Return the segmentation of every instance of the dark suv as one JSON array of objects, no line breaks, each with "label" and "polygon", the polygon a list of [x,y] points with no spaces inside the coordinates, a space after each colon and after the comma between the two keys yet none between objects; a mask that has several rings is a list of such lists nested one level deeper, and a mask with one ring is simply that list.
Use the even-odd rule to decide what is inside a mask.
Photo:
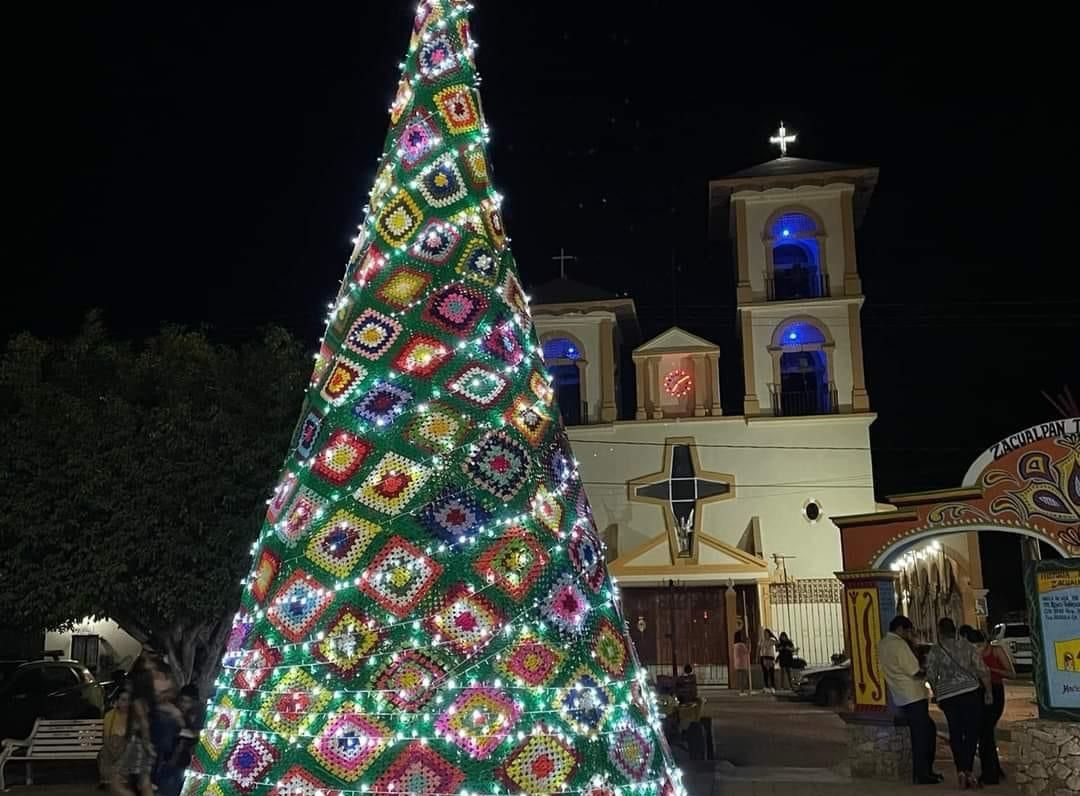
[{"label": "dark suv", "polygon": [[39,660],[22,664],[6,676],[0,688],[0,737],[21,738],[28,737],[37,718],[56,719],[90,719],[102,717],[104,700],[102,687],[86,667],[74,660]]}]

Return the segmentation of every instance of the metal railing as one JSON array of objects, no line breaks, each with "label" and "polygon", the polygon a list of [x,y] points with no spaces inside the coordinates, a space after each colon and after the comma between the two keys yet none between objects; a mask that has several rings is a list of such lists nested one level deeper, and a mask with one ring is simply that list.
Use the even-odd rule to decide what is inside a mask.
[{"label": "metal railing", "polygon": [[767,301],[779,301],[821,298],[830,296],[828,275],[817,271],[796,269],[775,270],[773,274],[766,274]]},{"label": "metal railing", "polygon": [[814,390],[800,391],[782,390],[779,385],[770,385],[771,404],[774,416],[808,416],[838,413],[838,394],[835,386],[831,385]]}]

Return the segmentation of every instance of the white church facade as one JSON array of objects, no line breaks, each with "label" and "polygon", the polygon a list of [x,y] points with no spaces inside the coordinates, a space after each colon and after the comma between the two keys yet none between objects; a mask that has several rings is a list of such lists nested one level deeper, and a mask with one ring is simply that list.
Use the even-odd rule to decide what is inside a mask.
[{"label": "white church facade", "polygon": [[[721,352],[714,343],[675,327],[639,345],[634,302],[565,278],[533,289],[532,312],[598,527],[608,547],[609,566],[620,585],[624,608],[641,659],[657,673],[670,673],[672,665],[694,664],[705,681],[725,682],[735,630],[746,628],[754,637],[762,626],[789,633],[808,662],[824,662],[844,648],[839,584],[833,574],[842,568],[839,533],[828,517],[879,511],[875,500],[869,430],[875,418],[864,379],[860,310],[863,300],[855,249],[856,233],[876,183],[878,170],[783,157],[709,184],[713,225],[726,230],[734,246],[740,350]],[[739,356],[746,386],[741,407],[721,407],[720,357]],[[633,368],[633,394],[620,394],[630,380],[618,371],[627,361]]]}]

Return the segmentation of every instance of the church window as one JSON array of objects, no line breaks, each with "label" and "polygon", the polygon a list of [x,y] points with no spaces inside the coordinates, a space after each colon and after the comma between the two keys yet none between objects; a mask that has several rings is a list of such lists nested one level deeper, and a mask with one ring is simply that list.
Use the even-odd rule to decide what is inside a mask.
[{"label": "church window", "polygon": [[822,509],[820,503],[813,499],[809,499],[803,506],[803,514],[809,522],[814,523],[818,521],[822,515]]},{"label": "church window", "polygon": [[543,341],[543,353],[548,372],[552,375],[556,399],[564,424],[568,426],[583,424],[585,415],[582,394],[582,352],[574,341],[565,337],[557,337]]},{"label": "church window", "polygon": [[828,287],[820,259],[819,232],[814,221],[807,214],[793,212],[784,214],[774,221],[769,231],[772,249],[772,272],[768,280],[768,295],[770,300],[793,300],[822,297],[828,295]]},{"label": "church window", "polygon": [[820,350],[784,351],[780,357],[780,370],[781,382],[776,396],[778,413],[787,416],[827,414],[835,410],[835,402],[832,396],[828,376],[828,369],[825,353]]}]

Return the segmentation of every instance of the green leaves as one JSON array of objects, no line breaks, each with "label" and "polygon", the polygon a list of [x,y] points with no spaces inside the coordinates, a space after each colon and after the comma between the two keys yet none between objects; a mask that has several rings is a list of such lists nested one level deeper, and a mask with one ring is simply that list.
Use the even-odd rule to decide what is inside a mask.
[{"label": "green leaves", "polygon": [[296,405],[311,364],[296,340],[279,327],[265,330],[259,338],[236,345],[218,344],[201,331],[170,328],[138,344],[110,339],[95,313],[73,340],[45,341],[24,333],[8,342],[0,362],[0,430],[6,451],[0,466],[0,613],[10,625],[53,628],[88,615],[115,616],[133,633],[176,638],[177,627],[206,637],[221,618],[228,620],[239,597],[239,582],[250,566],[247,547],[258,532],[265,502],[295,422]]}]

